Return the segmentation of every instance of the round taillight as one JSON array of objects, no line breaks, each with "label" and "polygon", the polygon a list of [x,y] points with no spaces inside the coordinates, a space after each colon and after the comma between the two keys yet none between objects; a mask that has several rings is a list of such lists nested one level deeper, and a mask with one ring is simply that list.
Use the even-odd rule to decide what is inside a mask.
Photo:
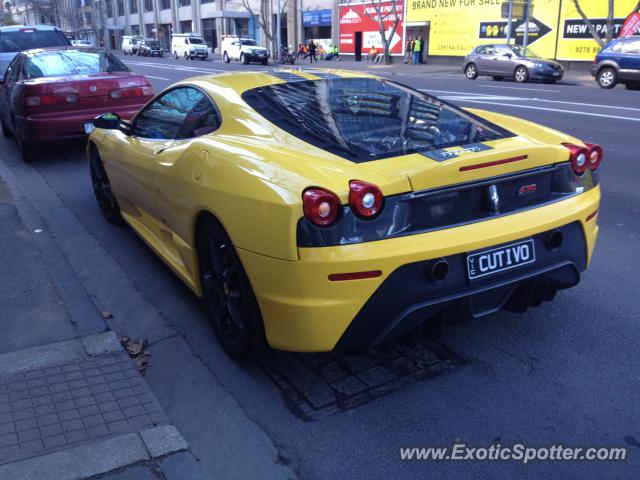
[{"label": "round taillight", "polygon": [[603,150],[601,146],[597,144],[585,143],[588,148],[589,152],[589,168],[592,170],[596,170],[600,165],[602,161],[603,157]]},{"label": "round taillight", "polygon": [[586,148],[571,144],[566,144],[565,142],[564,146],[571,151],[570,159],[572,166],[573,171],[578,175],[582,174],[589,168],[590,154],[590,150]]},{"label": "round taillight", "polygon": [[366,182],[358,180],[353,180],[350,182],[349,203],[350,207],[355,214],[361,218],[370,219],[378,215],[383,208],[384,198],[382,192],[376,185]]},{"label": "round taillight", "polygon": [[333,223],[337,218],[340,206],[340,201],[336,194],[327,190],[320,188],[313,187],[305,190],[302,195],[304,216],[317,226],[327,226]]}]

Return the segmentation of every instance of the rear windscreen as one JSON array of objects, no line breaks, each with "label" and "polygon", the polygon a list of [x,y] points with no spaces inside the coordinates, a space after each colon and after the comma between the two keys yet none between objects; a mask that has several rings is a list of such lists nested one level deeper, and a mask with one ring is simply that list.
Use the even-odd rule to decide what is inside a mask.
[{"label": "rear windscreen", "polygon": [[362,78],[331,78],[314,81],[296,81],[253,89],[243,93],[243,99],[254,109],[277,126],[305,141],[355,162],[362,162],[415,153],[425,153],[433,150],[500,139],[512,136],[507,130],[424,93],[385,80]]},{"label": "rear windscreen", "polygon": [[34,78],[56,76],[97,73],[103,72],[130,71],[120,60],[110,54],[103,52],[92,52],[84,50],[55,50],[53,51],[46,51],[33,55],[27,57],[25,65],[25,71],[27,78]]},{"label": "rear windscreen", "polygon": [[17,52],[30,49],[58,46],[68,46],[70,43],[66,36],[61,32],[56,30],[32,30],[26,29],[23,31],[11,31],[0,32],[0,52]]}]

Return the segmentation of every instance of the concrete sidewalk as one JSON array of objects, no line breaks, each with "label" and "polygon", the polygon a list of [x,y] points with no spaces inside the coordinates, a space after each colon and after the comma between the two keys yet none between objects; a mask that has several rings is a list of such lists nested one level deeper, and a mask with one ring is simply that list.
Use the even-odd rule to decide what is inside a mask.
[{"label": "concrete sidewalk", "polygon": [[0,177],[0,327],[0,339],[0,480],[80,480],[106,474],[109,479],[127,478],[175,480],[188,479],[201,480],[206,479],[186,442],[169,420],[142,376],[137,370],[114,332],[109,329],[78,280],[71,271],[48,233],[38,225],[38,216],[30,208],[26,199],[11,191],[5,179]]}]

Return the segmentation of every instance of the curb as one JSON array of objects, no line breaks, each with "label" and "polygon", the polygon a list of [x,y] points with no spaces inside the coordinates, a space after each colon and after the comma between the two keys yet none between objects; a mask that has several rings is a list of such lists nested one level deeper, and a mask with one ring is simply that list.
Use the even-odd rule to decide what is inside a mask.
[{"label": "curb", "polygon": [[47,479],[52,480],[80,480],[98,475],[141,462],[188,449],[187,444],[175,427],[171,425],[164,425],[139,432],[127,434],[80,446],[7,464],[0,465],[0,478],[4,479],[37,480]]}]

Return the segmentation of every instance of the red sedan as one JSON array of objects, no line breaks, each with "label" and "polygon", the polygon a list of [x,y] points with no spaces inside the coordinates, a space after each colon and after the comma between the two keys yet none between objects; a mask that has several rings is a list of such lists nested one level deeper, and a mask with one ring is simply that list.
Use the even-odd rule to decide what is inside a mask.
[{"label": "red sedan", "polygon": [[0,118],[3,134],[7,137],[15,136],[22,153],[23,159],[28,162],[35,156],[34,145],[81,138],[91,132],[93,119],[98,115],[107,112],[116,112],[124,119],[131,118],[153,95],[153,88],[144,76],[132,73],[123,63],[110,53],[97,49],[66,47],[26,50],[18,54],[9,66],[0,84]]}]

